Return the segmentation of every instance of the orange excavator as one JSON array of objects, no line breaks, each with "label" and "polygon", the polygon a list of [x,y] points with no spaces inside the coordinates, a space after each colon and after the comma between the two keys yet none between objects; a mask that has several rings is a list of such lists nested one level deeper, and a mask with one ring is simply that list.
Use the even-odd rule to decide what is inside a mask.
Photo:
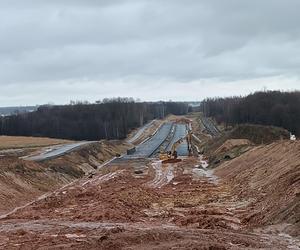
[{"label": "orange excavator", "polygon": [[192,133],[190,129],[185,137],[181,138],[174,143],[171,148],[171,151],[165,152],[160,152],[160,153],[159,157],[161,161],[162,159],[162,163],[174,163],[182,161],[180,160],[182,159],[178,159],[177,151],[176,150],[180,144],[186,140],[188,147],[189,155],[191,155],[192,151],[192,142],[191,144],[192,137]]}]

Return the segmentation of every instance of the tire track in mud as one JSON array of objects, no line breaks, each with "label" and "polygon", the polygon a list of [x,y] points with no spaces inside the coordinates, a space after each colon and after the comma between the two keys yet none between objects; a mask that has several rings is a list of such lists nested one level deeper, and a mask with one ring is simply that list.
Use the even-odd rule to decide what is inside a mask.
[{"label": "tire track in mud", "polygon": [[199,178],[206,178],[208,182],[212,183],[217,185],[219,181],[217,176],[214,174],[214,170],[212,169],[208,169],[209,164],[208,163],[207,161],[203,159],[203,155],[200,155],[199,158],[199,163],[201,164],[196,165],[192,170],[193,177],[196,179]]},{"label": "tire track in mud", "polygon": [[154,179],[146,184],[148,187],[155,188],[160,188],[166,185],[172,181],[174,177],[174,166],[173,164],[169,164],[165,167],[160,160],[156,162],[152,163],[152,165],[151,165],[155,171],[155,175]]},{"label": "tire track in mud", "polygon": [[121,174],[121,173],[125,171],[126,170],[117,170],[119,171],[109,173],[104,175],[100,175],[98,178],[94,178],[90,180],[86,181],[81,185],[84,186],[88,184],[98,184],[115,178]]}]

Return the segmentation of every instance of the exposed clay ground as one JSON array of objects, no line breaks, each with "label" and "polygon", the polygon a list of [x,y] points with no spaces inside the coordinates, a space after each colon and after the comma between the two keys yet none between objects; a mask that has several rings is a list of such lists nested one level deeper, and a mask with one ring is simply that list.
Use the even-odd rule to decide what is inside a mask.
[{"label": "exposed clay ground", "polygon": [[[232,176],[228,178],[215,176],[212,170],[206,170],[200,167],[200,159],[194,158],[188,158],[179,163],[163,165],[155,160],[117,160],[100,169],[96,175],[91,178],[83,178],[70,185],[55,192],[51,195],[32,204],[14,213],[2,218],[0,229],[0,248],[5,249],[155,249],[280,249],[296,249],[300,247],[298,239],[276,232],[268,233],[256,227],[247,219],[253,208],[251,204],[256,194],[242,196],[236,191],[237,187],[228,182]],[[225,166],[221,175],[226,176]],[[234,183],[238,186],[243,184]]]},{"label": "exposed clay ground", "polygon": [[75,180],[91,173],[95,172],[97,168],[106,161],[112,158],[117,154],[124,153],[128,147],[128,144],[117,141],[102,141],[88,145],[87,145],[66,155],[50,160],[42,162],[36,162],[26,161],[15,156],[4,156],[0,158],[0,215],[11,210],[16,207],[21,206],[31,201],[35,198],[48,192],[55,190],[60,187],[66,185]]},{"label": "exposed clay ground", "polygon": [[269,230],[283,231],[295,236],[300,236],[300,141],[282,141],[276,142],[266,146],[258,146],[234,160],[224,163],[216,168],[215,172],[220,178],[233,187],[233,193],[237,195],[240,199],[246,199],[250,201],[249,210],[244,211],[243,219],[251,227],[270,225]]}]

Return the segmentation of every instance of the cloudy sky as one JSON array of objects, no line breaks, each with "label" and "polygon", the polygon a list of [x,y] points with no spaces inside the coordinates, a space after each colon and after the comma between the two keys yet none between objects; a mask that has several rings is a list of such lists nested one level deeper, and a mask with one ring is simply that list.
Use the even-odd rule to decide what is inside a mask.
[{"label": "cloudy sky", "polygon": [[300,90],[300,0],[152,0],[0,0],[0,106],[39,104],[53,102],[58,104],[67,103],[71,100],[84,100],[95,101],[105,97],[124,96],[139,98],[143,100],[200,100],[208,96],[224,96],[244,94],[263,89]]}]

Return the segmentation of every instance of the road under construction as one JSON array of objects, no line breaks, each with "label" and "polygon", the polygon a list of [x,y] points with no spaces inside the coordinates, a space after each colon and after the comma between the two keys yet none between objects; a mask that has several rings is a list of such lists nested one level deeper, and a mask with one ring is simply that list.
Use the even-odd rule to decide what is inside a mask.
[{"label": "road under construction", "polygon": [[[2,215],[0,219],[0,249],[173,249],[299,249],[300,245],[297,231],[294,227],[295,202],[297,190],[296,182],[293,178],[297,176],[297,165],[300,161],[300,146],[299,142],[282,141],[266,146],[251,147],[250,151],[234,160],[226,162],[215,170],[208,168],[208,163],[202,155],[189,155],[187,142],[179,139],[185,138],[192,126],[187,119],[175,119],[165,121],[139,145],[128,147],[130,152],[122,154],[103,164],[96,164],[95,173],[77,179],[54,191],[46,194],[12,211]],[[176,149],[180,162],[163,164],[159,157],[160,153],[172,150],[172,146],[178,141],[182,142]],[[90,159],[93,144],[88,144],[85,153],[78,148],[80,156],[85,155]],[[270,174],[266,161],[281,174],[278,178]],[[69,155],[68,160],[75,164],[76,160]],[[288,189],[283,187],[289,187],[289,194],[281,193]],[[281,211],[287,211],[284,220]],[[143,133],[149,128],[145,127],[139,134]],[[68,156],[59,156],[62,160]],[[106,148],[100,153],[101,158]],[[285,155],[283,162],[281,154]],[[50,159],[49,165],[54,164]],[[47,164],[45,160],[43,167]]]},{"label": "road under construction", "polygon": [[[156,131],[156,133],[150,137],[145,141],[141,144],[136,147],[131,153],[126,155],[122,157],[122,159],[143,158],[152,158],[157,157],[160,151],[171,151],[172,146],[176,142],[182,138],[186,137],[188,133],[189,128],[188,124],[183,123],[171,122],[167,122],[162,124],[160,128]],[[189,154],[188,146],[186,141],[183,141],[177,148],[177,152],[178,156],[188,156]]]}]

